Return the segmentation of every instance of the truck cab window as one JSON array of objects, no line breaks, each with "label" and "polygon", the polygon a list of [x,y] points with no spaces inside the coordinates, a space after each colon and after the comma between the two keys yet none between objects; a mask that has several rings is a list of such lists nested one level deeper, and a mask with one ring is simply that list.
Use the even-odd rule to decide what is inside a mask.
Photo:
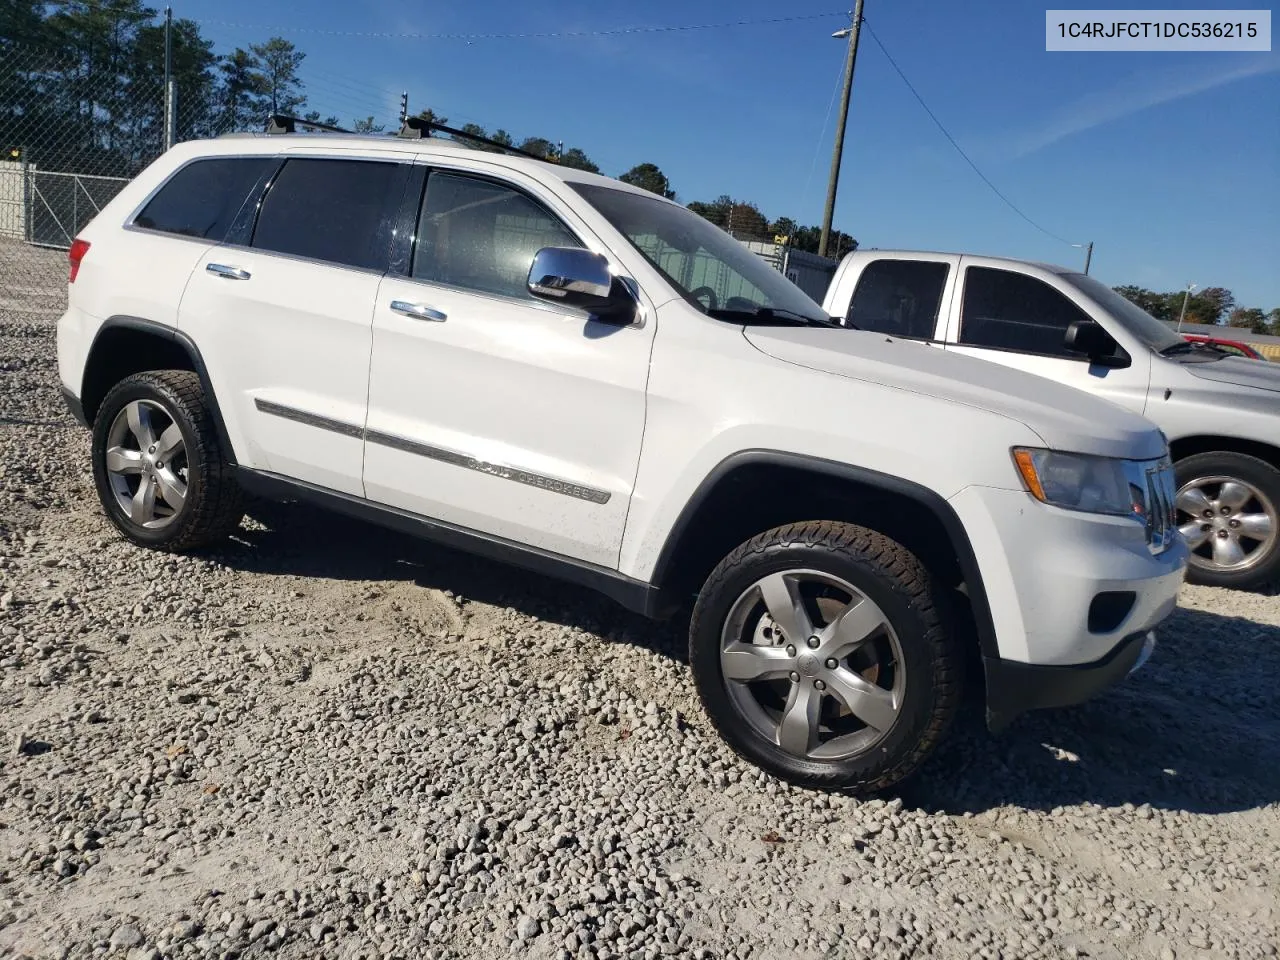
[{"label": "truck cab window", "polygon": [[847,320],[857,328],[906,338],[929,339],[934,338],[938,314],[949,268],[946,263],[928,261],[881,259],[870,262],[862,272],[848,310]]}]

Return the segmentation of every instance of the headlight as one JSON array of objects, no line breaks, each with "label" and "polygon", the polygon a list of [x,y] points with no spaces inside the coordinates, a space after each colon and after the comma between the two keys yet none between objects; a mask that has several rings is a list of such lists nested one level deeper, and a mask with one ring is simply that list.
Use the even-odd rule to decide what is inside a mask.
[{"label": "headlight", "polygon": [[1013,458],[1024,483],[1030,493],[1042,502],[1069,509],[1144,519],[1146,496],[1143,487],[1136,485],[1132,461],[1031,448],[1013,448]]}]

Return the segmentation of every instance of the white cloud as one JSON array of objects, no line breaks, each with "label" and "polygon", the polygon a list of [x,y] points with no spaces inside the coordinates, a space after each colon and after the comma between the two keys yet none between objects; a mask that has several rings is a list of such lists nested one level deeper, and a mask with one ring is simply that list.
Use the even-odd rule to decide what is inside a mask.
[{"label": "white cloud", "polygon": [[1233,60],[1230,65],[1190,72],[1180,70],[1136,75],[1110,88],[1079,98],[1049,115],[1045,122],[1037,128],[1011,138],[1010,149],[1015,158],[1020,158],[1069,137],[1157,106],[1221,87],[1247,78],[1280,71],[1280,56],[1264,55],[1242,63]]}]

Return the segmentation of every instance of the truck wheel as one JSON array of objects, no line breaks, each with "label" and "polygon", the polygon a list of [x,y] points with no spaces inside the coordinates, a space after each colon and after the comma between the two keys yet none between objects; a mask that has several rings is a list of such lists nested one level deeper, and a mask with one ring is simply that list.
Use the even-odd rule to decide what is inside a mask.
[{"label": "truck wheel", "polygon": [[1280,571],[1280,471],[1261,459],[1233,452],[1209,452],[1186,457],[1175,464],[1177,483],[1177,524],[1191,551],[1187,580],[1192,583],[1248,590],[1272,583]]},{"label": "truck wheel", "polygon": [[139,545],[174,551],[186,550],[220,540],[237,528],[243,515],[242,494],[227,467],[197,374],[188,371],[166,370],[136,374],[122,380],[107,393],[95,416],[92,438],[93,472],[99,497],[110,520],[123,535]]},{"label": "truck wheel", "polygon": [[805,787],[836,788],[864,794],[885,790],[913,773],[936,746],[952,720],[960,700],[959,656],[935,599],[930,577],[920,561],[901,545],[876,532],[844,522],[805,522],[769,530],[737,548],[714,569],[697,598],[690,627],[690,662],[701,702],[717,731],[740,756],[783,780]]}]

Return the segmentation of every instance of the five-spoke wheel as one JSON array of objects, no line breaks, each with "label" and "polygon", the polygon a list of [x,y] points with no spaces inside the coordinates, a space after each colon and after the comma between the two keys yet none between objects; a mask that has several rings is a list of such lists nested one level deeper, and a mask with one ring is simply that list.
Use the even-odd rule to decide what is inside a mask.
[{"label": "five-spoke wheel", "polygon": [[690,661],[701,701],[717,730],[740,755],[778,777],[799,785],[875,793],[914,773],[939,740],[956,710],[960,694],[959,659],[928,572],[917,558],[898,543],[865,528],[845,523],[812,521],[769,530],[737,548],[716,567],[698,595],[690,630]]},{"label": "five-spoke wheel", "polygon": [[124,535],[138,544],[173,550],[187,549],[220,539],[237,527],[243,515],[242,496],[224,456],[212,415],[197,375],[191,371],[169,370],[140,373],[124,378],[109,391],[95,410],[93,433],[93,460],[95,484],[108,517]]},{"label": "five-spoke wheel", "polygon": [[893,726],[902,704],[905,681],[900,644],[884,612],[859,589],[841,578],[815,570],[795,570],[769,574],[747,588],[731,608],[722,632],[721,666],[731,697],[744,717],[761,734],[793,756],[817,759],[840,759],[866,751]]},{"label": "five-spoke wheel", "polygon": [[105,465],[117,503],[133,522],[145,528],[157,529],[173,522],[180,513],[187,497],[189,467],[181,428],[158,403],[146,400],[135,400],[126,404],[116,416],[109,430],[105,455]]}]

